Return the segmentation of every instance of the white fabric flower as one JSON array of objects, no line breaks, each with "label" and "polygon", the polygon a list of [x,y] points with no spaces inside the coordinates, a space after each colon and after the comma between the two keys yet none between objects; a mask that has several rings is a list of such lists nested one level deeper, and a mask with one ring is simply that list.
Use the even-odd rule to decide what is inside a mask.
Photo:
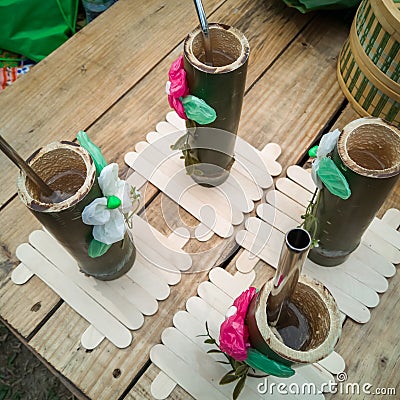
[{"label": "white fabric flower", "polygon": [[311,175],[314,182],[319,189],[322,189],[322,182],[317,174],[319,167],[320,160],[328,155],[334,148],[337,142],[341,130],[337,129],[332,132],[330,132],[322,136],[320,143],[317,150],[316,159],[313,161],[312,166]]},{"label": "white fabric flower", "polygon": [[[125,181],[118,179],[118,166],[115,162],[103,168],[98,179],[98,182],[104,196],[96,199],[85,208],[82,213],[82,219],[85,224],[93,225],[93,237],[98,241],[110,245],[123,239],[125,234],[126,228],[124,214],[129,212],[132,206],[132,202],[130,196],[130,187]],[[110,208],[110,198],[118,203],[118,198],[121,204],[116,208]]]}]

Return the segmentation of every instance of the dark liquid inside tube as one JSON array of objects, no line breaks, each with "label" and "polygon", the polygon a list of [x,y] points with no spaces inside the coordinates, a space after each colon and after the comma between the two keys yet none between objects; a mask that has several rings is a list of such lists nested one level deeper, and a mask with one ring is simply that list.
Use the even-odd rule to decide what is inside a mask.
[{"label": "dark liquid inside tube", "polygon": [[47,196],[41,192],[38,193],[38,198],[41,202],[46,203],[59,203],[73,196],[83,185],[85,181],[86,176],[84,172],[76,169],[73,169],[65,171],[56,174],[46,180],[46,184],[54,191],[50,196]]},{"label": "dark liquid inside tube", "polygon": [[310,328],[308,320],[306,317],[293,302],[288,302],[282,309],[280,318],[276,326],[276,329],[284,344],[292,349],[301,351],[306,349],[310,339]]}]

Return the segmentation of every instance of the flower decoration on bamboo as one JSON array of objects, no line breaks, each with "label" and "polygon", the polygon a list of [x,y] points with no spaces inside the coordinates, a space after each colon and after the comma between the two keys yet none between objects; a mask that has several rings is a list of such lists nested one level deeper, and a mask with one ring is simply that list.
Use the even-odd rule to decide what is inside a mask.
[{"label": "flower decoration on bamboo", "polygon": [[118,164],[114,163],[107,165],[105,160],[99,148],[92,143],[85,132],[80,131],[77,136],[80,145],[88,151],[92,158],[95,164],[98,176],[98,183],[103,196],[95,199],[88,205],[85,208],[82,213],[82,221],[88,225],[93,225],[92,238],[89,246],[88,253],[90,257],[96,258],[106,253],[113,243],[123,240],[127,227],[132,227],[132,218],[138,209],[140,201],[140,194],[135,187],[131,187],[126,181],[119,179],[118,174]]},{"label": "flower decoration on bamboo", "polygon": [[[191,124],[205,125],[214,122],[217,116],[215,110],[203,100],[189,93],[184,64],[183,55],[173,62],[169,71],[169,79],[166,85],[166,90],[168,97],[168,101],[170,105],[182,119],[191,121]],[[189,141],[190,129],[185,133],[171,148],[173,150],[181,150],[183,154],[182,158],[185,160],[185,166],[190,168],[188,173],[196,173],[200,172],[193,167],[199,161],[190,147]]]},{"label": "flower decoration on bamboo", "polygon": [[340,170],[332,159],[332,153],[341,132],[337,129],[322,136],[319,146],[315,146],[309,150],[309,156],[314,159],[311,170],[312,178],[316,186],[316,189],[304,215],[302,215],[303,223],[300,225],[309,232],[312,239],[312,247],[318,247],[318,239],[316,235],[318,224],[315,213],[319,203],[321,190],[325,187],[330,192],[343,200],[347,200],[351,195],[351,191],[348,182]]},{"label": "flower decoration on bamboo", "polygon": [[232,307],[227,311],[227,317],[220,327],[219,338],[219,345],[211,334],[207,322],[206,325],[206,334],[201,336],[206,336],[205,344],[216,345],[218,349],[212,349],[207,352],[210,353],[223,354],[227,360],[217,360],[217,362],[230,366],[229,370],[219,381],[220,385],[228,384],[237,381],[233,393],[233,399],[237,399],[244,387],[247,376],[251,376],[260,377],[266,374],[281,377],[290,377],[296,372],[288,366],[271,359],[251,346],[249,338],[249,330],[246,324],[246,316],[250,303],[257,292],[254,287],[251,287],[234,300]]}]

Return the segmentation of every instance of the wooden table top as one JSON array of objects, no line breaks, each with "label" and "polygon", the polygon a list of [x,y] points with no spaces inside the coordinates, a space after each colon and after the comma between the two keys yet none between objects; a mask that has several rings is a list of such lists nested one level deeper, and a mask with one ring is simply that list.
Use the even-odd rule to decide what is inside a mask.
[{"label": "wooden table top", "polygon": [[[100,146],[109,162],[118,162],[124,175],[127,169],[122,157],[163,118],[169,110],[164,88],[170,63],[182,52],[182,40],[198,23],[193,5],[179,0],[147,0],[145,4],[132,0],[121,0],[36,66],[26,77],[22,77],[0,95],[1,132],[4,137],[25,157],[41,146],[55,140],[72,140],[80,129],[87,131],[92,140]],[[251,49],[245,96],[239,131],[240,136],[259,149],[271,141],[281,145],[283,152],[279,159],[285,174],[286,166],[302,162],[307,150],[321,135],[358,117],[348,104],[337,83],[336,68],[338,54],[349,32],[351,17],[343,18],[343,13],[319,13],[304,15],[285,6],[282,0],[205,0],[204,4],[209,20],[235,26],[247,36]],[[17,265],[15,250],[39,224],[17,199],[15,183],[17,171],[5,156],[0,156],[0,219],[0,316],[14,332],[80,398],[101,399],[151,399],[150,384],[160,370],[149,361],[149,352],[152,346],[159,342],[162,330],[171,325],[174,312],[184,309],[185,300],[195,294],[197,285],[208,277],[206,273],[184,275],[167,300],[161,302],[157,314],[146,318],[144,326],[134,333],[134,343],[122,351],[106,340],[95,350],[88,352],[80,346],[80,336],[89,324],[35,276],[24,286],[13,285],[10,278],[11,272]],[[389,280],[389,286],[367,324],[360,325],[347,318],[337,350],[345,358],[349,382],[370,383],[375,387],[399,387],[399,302],[400,278],[398,274]],[[202,258],[201,267],[205,270],[219,264],[234,249],[238,254],[225,266],[228,271],[233,271],[235,259],[243,251],[237,248],[233,237],[224,240],[214,236],[209,244],[191,239],[184,249],[196,253],[218,243],[218,252]],[[145,210],[148,221],[162,233],[170,234],[170,228],[161,217],[161,194],[150,184]],[[379,212],[400,205],[400,183]],[[265,279],[273,274],[272,268],[261,262],[256,267],[258,275]],[[170,399],[191,398],[182,388],[175,388]],[[194,218],[181,209],[181,217],[189,224],[194,224]],[[340,398],[362,398],[356,395],[336,395]]]}]

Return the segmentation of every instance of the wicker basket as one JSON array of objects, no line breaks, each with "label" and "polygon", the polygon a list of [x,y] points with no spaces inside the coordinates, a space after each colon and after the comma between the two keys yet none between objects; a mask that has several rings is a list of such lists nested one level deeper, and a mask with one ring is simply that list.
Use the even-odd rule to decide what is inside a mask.
[{"label": "wicker basket", "polygon": [[344,93],[357,112],[362,115],[373,115],[400,126],[400,3],[396,4],[393,0],[364,0],[358,10],[352,25],[349,37],[340,53],[337,72],[339,83]]}]

